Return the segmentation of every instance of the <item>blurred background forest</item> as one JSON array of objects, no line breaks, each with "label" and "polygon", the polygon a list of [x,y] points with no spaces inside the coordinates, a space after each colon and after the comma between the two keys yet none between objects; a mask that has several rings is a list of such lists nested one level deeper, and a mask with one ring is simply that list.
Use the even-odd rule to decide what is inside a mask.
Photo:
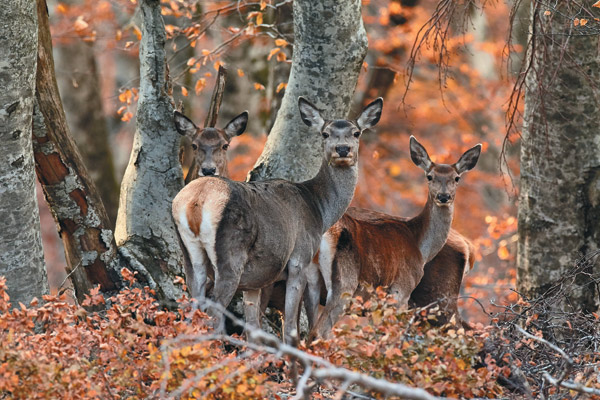
[{"label": "blurred background forest", "polygon": [[[477,263],[464,281],[459,307],[469,322],[489,322],[480,305],[495,312],[493,305],[515,301],[515,262],[517,239],[516,201],[518,180],[518,149],[520,104],[516,106],[517,122],[507,135],[507,113],[516,76],[527,37],[528,5],[516,12],[511,33],[511,2],[487,1],[482,8],[470,2],[444,8],[435,0],[363,0],[363,16],[369,39],[369,49],[354,98],[354,113],[376,96],[385,97],[383,117],[376,130],[365,135],[361,148],[360,176],[353,205],[402,216],[414,216],[426,201],[425,176],[410,160],[408,149],[409,137],[414,134],[429,150],[434,162],[452,161],[474,144],[483,143],[483,154],[478,167],[467,176],[459,191],[453,226],[477,246]],[[206,117],[218,66],[223,64],[228,70],[227,84],[218,123],[219,127],[245,109],[250,115],[247,132],[233,140],[229,154],[230,176],[243,181],[261,152],[276,115],[289,72],[293,40],[291,0],[267,0],[248,2],[171,0],[162,2],[168,36],[169,64],[175,102],[182,105],[187,115],[200,124]],[[140,20],[134,0],[70,0],[48,2],[56,64],[56,72],[69,123],[81,152],[100,190],[113,224],[118,204],[118,189],[130,152],[134,135],[139,63]],[[64,253],[54,222],[38,188],[45,256],[51,290],[55,292],[66,277]],[[431,18],[438,19],[441,28],[426,42],[422,42]]]}]

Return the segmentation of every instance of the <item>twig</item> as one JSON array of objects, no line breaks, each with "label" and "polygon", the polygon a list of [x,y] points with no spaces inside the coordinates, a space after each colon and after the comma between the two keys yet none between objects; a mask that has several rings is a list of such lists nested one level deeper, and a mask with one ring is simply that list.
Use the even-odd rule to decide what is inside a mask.
[{"label": "twig", "polygon": [[203,127],[215,127],[218,117],[218,115],[222,101],[225,87],[225,83],[227,72],[226,68],[221,65],[219,65],[218,73],[216,81],[211,100],[209,111]]},{"label": "twig", "polygon": [[582,393],[589,394],[600,395],[600,390],[582,385],[574,382],[568,381],[560,381],[554,378],[547,372],[543,372],[543,376],[545,380],[552,385],[557,387],[561,386],[568,389],[576,391]]}]

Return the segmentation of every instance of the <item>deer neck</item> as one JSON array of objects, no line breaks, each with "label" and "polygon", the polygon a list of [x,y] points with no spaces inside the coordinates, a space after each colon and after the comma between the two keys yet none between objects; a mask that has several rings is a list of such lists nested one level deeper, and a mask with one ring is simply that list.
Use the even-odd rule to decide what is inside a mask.
[{"label": "deer neck", "polygon": [[427,203],[420,214],[414,220],[420,228],[419,243],[419,247],[425,264],[435,257],[445,244],[449,233],[453,217],[453,204],[443,207],[437,206],[429,194],[428,196]]},{"label": "deer neck", "polygon": [[317,175],[313,178],[300,184],[306,188],[314,204],[319,211],[321,215],[323,226],[322,233],[324,233],[339,220],[346,210],[350,203],[353,197],[358,178],[358,167],[357,163],[350,167],[335,167],[330,164],[327,159],[323,159],[321,167]]}]

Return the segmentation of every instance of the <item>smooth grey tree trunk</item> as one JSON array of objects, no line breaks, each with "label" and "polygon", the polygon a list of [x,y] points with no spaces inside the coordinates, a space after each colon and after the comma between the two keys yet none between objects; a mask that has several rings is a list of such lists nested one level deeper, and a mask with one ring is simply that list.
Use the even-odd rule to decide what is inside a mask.
[{"label": "smooth grey tree trunk", "polygon": [[122,182],[115,236],[120,253],[151,287],[155,289],[159,298],[167,302],[175,300],[183,294],[181,287],[173,283],[176,275],[183,276],[183,256],[171,215],[171,201],[183,186],[182,170],[177,156],[181,136],[176,132],[173,120],[173,108],[168,79],[164,46],[166,37],[159,0],[141,0],[140,5],[142,20],[142,38],[140,46],[140,87],[135,136],[131,156]]},{"label": "smooth grey tree trunk", "polygon": [[[599,35],[581,35],[582,31],[574,27],[572,19],[562,17],[576,15],[579,6],[566,2],[556,2],[550,16],[542,15],[547,8],[538,1],[532,1],[531,26],[532,38],[527,60],[530,68],[526,83],[524,122],[521,150],[521,168],[519,210],[519,240],[517,281],[519,290],[532,296],[541,295],[557,280],[564,276],[581,258],[599,249],[600,241],[600,122],[598,84],[600,76]],[[592,311],[598,308],[598,289],[584,273],[576,278],[577,285],[565,294],[565,301],[558,307],[567,310],[577,308]],[[586,267],[586,272],[598,274],[600,270],[597,258]]]},{"label": "smooth grey tree trunk", "polygon": [[0,51],[2,55],[0,63],[0,132],[0,199],[0,275],[6,276],[9,294],[13,303],[22,302],[27,305],[33,297],[38,297],[48,292],[47,280],[43,257],[38,206],[35,193],[35,182],[34,161],[31,140],[33,106],[35,98],[35,87],[38,31],[35,2],[28,0],[16,0],[0,8]]},{"label": "smooth grey tree trunk", "polygon": [[304,96],[323,111],[326,118],[345,118],[350,108],[360,69],[367,51],[367,38],[362,19],[360,0],[294,0],[293,5],[294,31],[294,49],[291,72],[281,106],[263,152],[248,176],[248,180],[260,180],[279,178],[295,181],[302,181],[312,178],[317,172],[320,166],[322,157],[321,138],[301,121],[297,104],[299,96]]}]

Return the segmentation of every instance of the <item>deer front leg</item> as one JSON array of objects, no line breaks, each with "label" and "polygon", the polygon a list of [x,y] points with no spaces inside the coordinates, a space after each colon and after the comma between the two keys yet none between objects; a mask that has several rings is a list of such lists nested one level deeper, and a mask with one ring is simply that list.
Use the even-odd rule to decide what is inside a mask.
[{"label": "deer front leg", "polygon": [[317,264],[311,262],[305,272],[307,279],[306,290],[304,294],[304,301],[308,322],[309,332],[315,324],[317,319],[318,309],[320,303],[321,293],[321,281],[320,272]]},{"label": "deer front leg", "polygon": [[261,328],[260,318],[261,316],[260,304],[261,298],[261,290],[260,289],[256,290],[248,290],[243,292],[244,316],[245,314],[246,325],[244,329],[245,331],[247,340],[250,340],[250,333],[252,329]]},{"label": "deer front leg", "polygon": [[308,263],[302,263],[297,260],[291,259],[287,262],[288,278],[286,284],[285,311],[284,328],[284,342],[292,345],[296,345],[299,338],[298,319],[299,307],[306,284],[306,277],[302,270]]}]

